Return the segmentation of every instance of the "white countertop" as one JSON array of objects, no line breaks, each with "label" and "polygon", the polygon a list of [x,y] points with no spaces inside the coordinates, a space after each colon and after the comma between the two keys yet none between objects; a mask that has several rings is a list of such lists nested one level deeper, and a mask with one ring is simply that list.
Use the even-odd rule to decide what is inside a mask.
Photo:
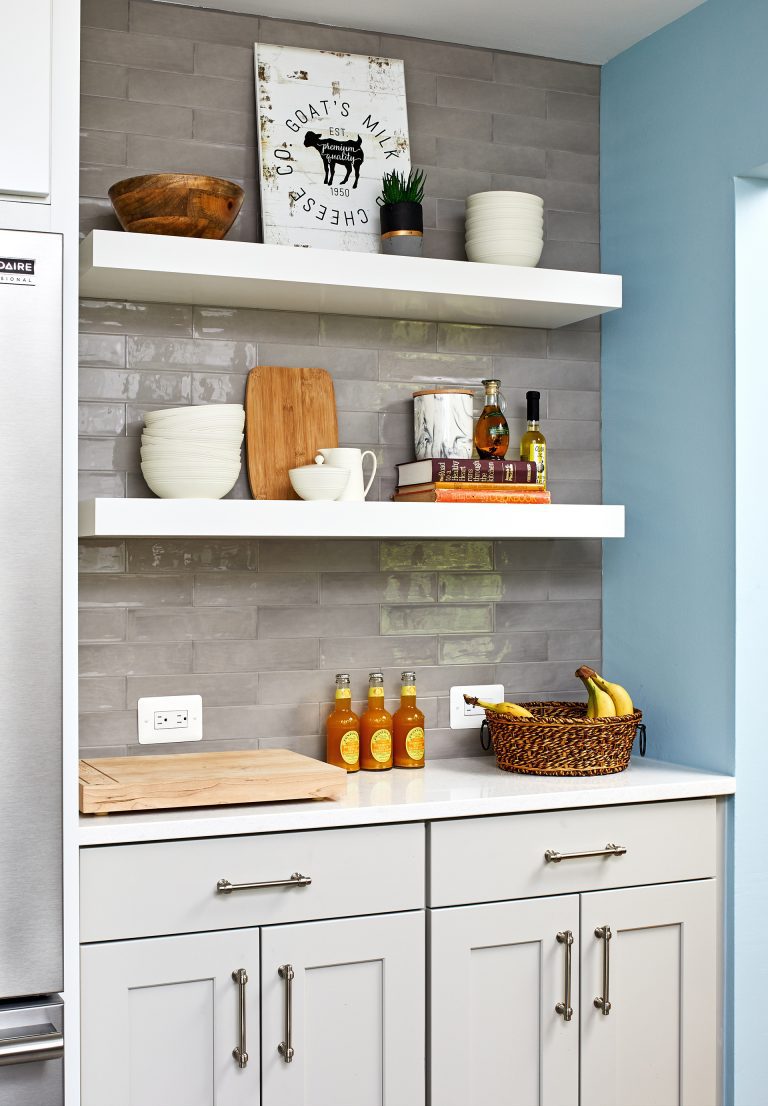
[{"label": "white countertop", "polygon": [[625,773],[587,778],[560,778],[518,775],[499,771],[490,756],[429,761],[423,770],[355,773],[349,776],[347,794],[342,800],[293,802],[106,815],[80,815],[79,845],[86,846],[404,822],[730,795],[735,791],[735,778],[657,761],[634,758]]}]

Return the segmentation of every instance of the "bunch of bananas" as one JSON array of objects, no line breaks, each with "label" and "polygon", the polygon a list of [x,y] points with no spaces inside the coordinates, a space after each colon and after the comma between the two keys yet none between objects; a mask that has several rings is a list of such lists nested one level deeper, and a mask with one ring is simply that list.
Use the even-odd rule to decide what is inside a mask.
[{"label": "bunch of bananas", "polygon": [[[594,719],[630,715],[634,712],[633,702],[628,692],[620,685],[606,681],[600,674],[586,666],[581,666],[574,674],[585,683],[588,694],[587,719]],[[464,693],[464,701],[470,705],[480,707],[498,714],[521,718],[531,718],[535,717],[525,707],[511,702],[490,703]]]},{"label": "bunch of bananas", "polygon": [[635,711],[632,699],[626,689],[620,685],[607,681],[598,673],[586,666],[582,666],[574,673],[585,684],[588,694],[587,718],[592,719],[630,715]]},{"label": "bunch of bananas", "polygon": [[464,694],[463,698],[468,705],[480,707],[498,714],[504,714],[516,717],[521,717],[530,718],[535,717],[526,708],[514,703],[508,702],[492,703]]}]

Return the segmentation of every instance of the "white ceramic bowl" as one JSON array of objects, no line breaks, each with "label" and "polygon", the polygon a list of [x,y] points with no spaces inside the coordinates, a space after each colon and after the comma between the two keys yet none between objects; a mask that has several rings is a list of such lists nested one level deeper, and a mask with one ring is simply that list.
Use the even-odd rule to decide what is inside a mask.
[{"label": "white ceramic bowl", "polygon": [[198,434],[212,432],[216,433],[235,434],[243,433],[243,425],[239,422],[228,423],[223,421],[201,419],[196,421],[172,420],[166,420],[160,423],[153,424],[145,430],[151,433]]},{"label": "white ceramic bowl", "polygon": [[166,461],[193,462],[211,461],[230,462],[240,461],[240,450],[207,448],[203,449],[195,449],[191,447],[169,448],[143,443],[140,450],[142,460],[156,460],[160,462]]},{"label": "white ceramic bowl", "polygon": [[289,477],[292,487],[301,500],[336,500],[343,492],[349,480],[349,469],[325,465],[312,464],[295,468],[289,470]]},{"label": "white ceramic bowl", "polygon": [[226,474],[238,473],[241,467],[239,460],[223,462],[203,461],[190,462],[178,461],[173,462],[167,461],[147,460],[141,462],[142,469],[161,475],[188,475],[202,478],[215,477]]},{"label": "white ceramic bowl", "polygon": [[512,201],[500,201],[478,202],[471,205],[467,205],[465,211],[466,215],[478,217],[483,216],[526,215],[542,217],[544,213],[544,205],[531,202]]},{"label": "white ceramic bowl", "polygon": [[194,421],[208,418],[236,422],[242,420],[244,423],[245,413],[242,405],[234,404],[205,404],[178,408],[149,411],[145,413],[145,422],[148,426],[169,420],[177,420]]},{"label": "white ceramic bowl", "polygon": [[499,235],[467,236],[465,241],[466,245],[481,249],[501,247],[505,248],[514,247],[533,248],[543,244],[543,237],[535,235],[527,235],[497,234]]},{"label": "white ceramic bowl", "polygon": [[518,221],[534,221],[543,223],[544,215],[544,209],[531,207],[507,207],[500,209],[485,206],[478,208],[466,208],[465,219],[469,221],[481,221],[488,222],[492,220],[500,221],[508,219]]},{"label": "white ceramic bowl", "polygon": [[542,198],[535,194],[511,191],[490,191],[470,195],[466,200],[467,210],[482,207],[492,206],[500,210],[504,207],[515,206],[539,207],[543,208],[544,202]]},{"label": "white ceramic bowl", "polygon": [[484,206],[468,208],[465,213],[466,219],[475,221],[506,220],[543,221],[545,209],[532,206],[509,206],[505,205],[501,208]]},{"label": "white ceramic bowl", "polygon": [[192,429],[175,431],[169,430],[144,430],[141,440],[146,444],[173,443],[204,447],[208,445],[227,448],[231,447],[236,448],[242,444],[245,435],[236,431],[212,430],[201,430],[196,432]]},{"label": "white ceramic bowl", "polygon": [[226,495],[233,487],[237,479],[237,473],[234,477],[226,476],[205,479],[190,477],[169,477],[158,474],[144,472],[144,466],[141,467],[147,484],[152,491],[161,498],[196,498],[219,499]]},{"label": "white ceramic bowl", "polygon": [[530,214],[522,214],[518,215],[468,215],[465,221],[466,230],[486,229],[493,231],[504,228],[529,228],[538,232],[542,231],[544,223],[543,216]]},{"label": "white ceramic bowl", "polygon": [[479,263],[511,265],[525,267],[534,267],[538,264],[544,246],[540,244],[536,249],[501,249],[479,248],[470,246],[466,247],[467,256],[470,261]]}]

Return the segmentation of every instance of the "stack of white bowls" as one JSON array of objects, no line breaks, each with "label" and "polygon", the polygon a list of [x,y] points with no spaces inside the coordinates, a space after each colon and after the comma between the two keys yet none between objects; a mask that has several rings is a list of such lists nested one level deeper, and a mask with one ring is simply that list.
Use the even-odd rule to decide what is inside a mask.
[{"label": "stack of white bowls", "polygon": [[471,195],[466,202],[466,251],[469,261],[533,267],[539,263],[543,247],[543,225],[544,207],[542,198],[533,194],[510,191],[491,191]]},{"label": "stack of white bowls", "polygon": [[233,488],[240,472],[245,413],[242,406],[234,404],[212,404],[146,412],[141,442],[141,468],[148,487],[161,498],[221,498]]}]

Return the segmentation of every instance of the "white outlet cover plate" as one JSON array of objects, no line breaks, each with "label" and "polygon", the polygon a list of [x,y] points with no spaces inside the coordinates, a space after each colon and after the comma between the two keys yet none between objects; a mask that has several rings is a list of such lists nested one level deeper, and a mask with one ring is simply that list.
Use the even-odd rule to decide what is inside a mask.
[{"label": "white outlet cover plate", "polygon": [[[144,697],[138,699],[138,738],[140,744],[154,744],[176,742],[185,742],[202,740],[203,733],[202,722],[202,697],[198,695],[181,696]],[[154,729],[155,712],[169,712],[186,710],[188,714],[188,726],[176,729],[170,728]]]},{"label": "white outlet cover plate", "polygon": [[479,729],[485,714],[483,708],[472,707],[464,702],[463,695],[467,694],[488,701],[496,703],[504,700],[504,686],[500,684],[492,685],[466,685],[450,687],[450,729]]}]

